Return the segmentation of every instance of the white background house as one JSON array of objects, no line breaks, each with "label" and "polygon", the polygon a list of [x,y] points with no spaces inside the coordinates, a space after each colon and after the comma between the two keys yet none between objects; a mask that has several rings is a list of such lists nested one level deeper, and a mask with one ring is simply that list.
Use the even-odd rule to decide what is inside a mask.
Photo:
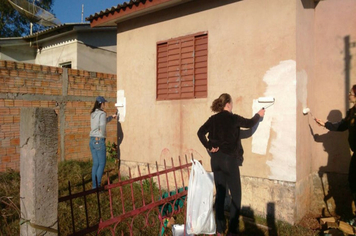
[{"label": "white background house", "polygon": [[116,74],[116,27],[104,27],[95,29],[90,27],[90,23],[70,23],[53,27],[24,37],[12,38],[0,38],[0,60],[8,60],[45,65],[49,66],[62,67],[99,72]]}]

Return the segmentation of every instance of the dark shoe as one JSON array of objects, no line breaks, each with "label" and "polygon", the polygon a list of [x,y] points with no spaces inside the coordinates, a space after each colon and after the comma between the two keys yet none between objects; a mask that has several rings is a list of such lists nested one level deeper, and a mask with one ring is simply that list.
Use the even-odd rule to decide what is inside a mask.
[{"label": "dark shoe", "polygon": [[238,234],[236,233],[228,233],[227,236],[238,236]]}]

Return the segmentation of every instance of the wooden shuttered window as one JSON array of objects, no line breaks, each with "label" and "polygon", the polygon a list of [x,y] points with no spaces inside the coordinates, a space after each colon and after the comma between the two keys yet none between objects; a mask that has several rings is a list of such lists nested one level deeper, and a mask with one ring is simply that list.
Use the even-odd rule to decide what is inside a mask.
[{"label": "wooden shuttered window", "polygon": [[202,98],[207,97],[207,63],[208,35],[205,33],[181,37],[157,44],[157,75],[156,96],[157,100],[172,100],[198,98]]}]

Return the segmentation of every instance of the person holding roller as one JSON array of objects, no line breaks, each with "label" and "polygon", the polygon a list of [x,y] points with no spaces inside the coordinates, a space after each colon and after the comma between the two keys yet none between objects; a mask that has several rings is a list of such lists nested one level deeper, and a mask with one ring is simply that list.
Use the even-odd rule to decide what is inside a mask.
[{"label": "person holding roller", "polygon": [[91,130],[89,135],[90,139],[89,145],[91,152],[93,160],[92,173],[92,188],[94,189],[101,186],[101,182],[102,176],[105,168],[106,162],[106,127],[107,123],[111,121],[114,118],[116,118],[116,114],[107,117],[105,111],[105,105],[107,101],[104,97],[98,96],[95,101],[93,109],[92,108],[90,116]]},{"label": "person holding roller", "polygon": [[[226,189],[229,188],[232,199],[230,209],[230,217],[228,229],[228,236],[232,236],[237,235],[239,227],[239,220],[241,205],[241,187],[239,167],[243,161],[243,149],[241,143],[240,132],[240,128],[251,128],[265,115],[265,109],[262,109],[250,119],[232,113],[233,103],[231,96],[227,93],[223,93],[218,98],[214,100],[211,106],[212,111],[218,113],[211,116],[199,129],[197,134],[201,142],[207,150],[211,158],[211,168],[213,172],[216,190],[215,206],[216,214],[217,236],[223,235],[226,230],[226,220],[224,214],[224,204]],[[205,137],[208,133],[208,139]]]},{"label": "person holding roller", "polygon": [[[354,203],[356,205],[356,152],[355,154],[356,148],[356,124],[355,126],[356,118],[356,96],[355,98],[356,90],[356,83],[351,89],[349,93],[349,102],[353,104],[352,108],[349,109],[347,113],[345,118],[340,121],[335,123],[329,122],[330,121],[325,122],[317,118],[315,118],[316,123],[322,126],[331,131],[344,131],[349,130],[348,138],[349,146],[353,153],[350,163],[349,167],[348,180]],[[355,217],[354,221],[356,220]]]}]

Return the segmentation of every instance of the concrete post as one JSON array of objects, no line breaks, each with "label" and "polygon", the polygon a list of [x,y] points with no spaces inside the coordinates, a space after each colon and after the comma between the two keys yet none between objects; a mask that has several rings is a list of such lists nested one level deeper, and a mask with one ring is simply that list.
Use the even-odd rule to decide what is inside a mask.
[{"label": "concrete post", "polygon": [[58,119],[57,115],[53,109],[45,108],[21,108],[20,133],[20,171],[21,179],[20,192],[21,210],[22,224],[20,230],[20,235],[27,236],[43,235],[47,231],[46,235],[56,235],[57,223],[58,193],[58,157],[57,153],[58,149]]}]

